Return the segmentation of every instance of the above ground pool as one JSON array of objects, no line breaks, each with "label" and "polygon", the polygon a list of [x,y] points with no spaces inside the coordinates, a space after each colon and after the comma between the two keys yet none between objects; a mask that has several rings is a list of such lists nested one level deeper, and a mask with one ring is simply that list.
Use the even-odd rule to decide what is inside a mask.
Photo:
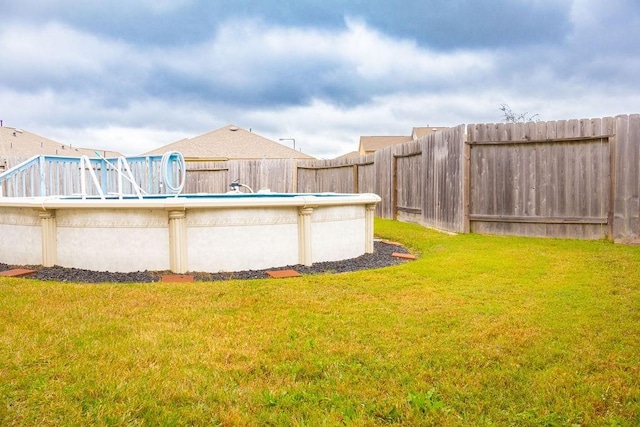
[{"label": "above ground pool", "polygon": [[375,206],[381,200],[376,194],[295,194],[267,193],[259,194],[235,193],[231,194],[192,194],[102,198],[80,197],[0,197],[0,262],[16,265],[58,266],[111,272],[154,271],[168,270],[180,274],[188,272],[227,272],[264,269],[298,264],[309,265],[318,262],[343,260],[373,252],[373,222]]}]

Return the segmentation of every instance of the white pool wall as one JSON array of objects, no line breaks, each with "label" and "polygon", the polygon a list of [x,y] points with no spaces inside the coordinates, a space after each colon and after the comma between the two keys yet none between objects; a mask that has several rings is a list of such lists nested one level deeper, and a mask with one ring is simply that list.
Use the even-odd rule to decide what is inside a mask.
[{"label": "white pool wall", "polygon": [[0,198],[0,232],[3,242],[0,246],[0,262],[19,265],[61,266],[102,271],[126,272],[146,270],[170,270],[176,273],[191,271],[219,272],[263,269],[298,264],[310,265],[317,262],[332,261],[353,258],[373,250],[373,210],[380,199],[376,194],[316,195],[253,197],[219,197],[131,199],[86,200],[63,198]]},{"label": "white pool wall", "polygon": [[279,265],[293,265],[298,263],[298,216],[296,210],[282,207],[262,208],[246,207],[241,209],[233,208],[225,208],[216,210],[214,215],[209,209],[193,209],[188,212],[186,223],[189,252],[189,269],[193,271],[239,271],[249,269],[264,269]]},{"label": "white pool wall", "polygon": [[4,207],[0,206],[0,262],[9,264],[28,265],[40,265],[42,260],[41,235],[41,220],[38,211],[27,207]]}]

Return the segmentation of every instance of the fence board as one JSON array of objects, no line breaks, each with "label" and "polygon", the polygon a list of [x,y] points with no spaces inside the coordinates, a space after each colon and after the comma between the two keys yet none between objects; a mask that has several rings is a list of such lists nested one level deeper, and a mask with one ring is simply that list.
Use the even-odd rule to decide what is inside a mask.
[{"label": "fence board", "polygon": [[388,147],[378,150],[374,153],[374,159],[376,166],[376,179],[375,194],[377,194],[381,197],[382,201],[377,207],[376,214],[381,217],[389,219],[393,218],[394,210],[392,202],[393,167],[393,154],[392,147]]},{"label": "fence board", "polygon": [[640,190],[640,115],[635,114],[628,116],[616,116],[615,121],[615,132],[616,136],[615,143],[615,178],[614,219],[614,240],[622,242],[639,242],[640,202],[639,198]]}]

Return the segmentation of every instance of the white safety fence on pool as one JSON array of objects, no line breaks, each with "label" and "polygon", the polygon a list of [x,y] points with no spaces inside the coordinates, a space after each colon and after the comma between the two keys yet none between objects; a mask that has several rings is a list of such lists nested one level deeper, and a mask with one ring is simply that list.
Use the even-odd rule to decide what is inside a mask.
[{"label": "white safety fence on pool", "polygon": [[153,194],[179,193],[184,185],[185,170],[184,161],[181,154],[176,152],[169,152],[164,155],[112,158],[97,157],[93,158],[44,155],[36,156],[1,174],[0,175],[0,197],[70,196],[75,195],[96,197]]}]

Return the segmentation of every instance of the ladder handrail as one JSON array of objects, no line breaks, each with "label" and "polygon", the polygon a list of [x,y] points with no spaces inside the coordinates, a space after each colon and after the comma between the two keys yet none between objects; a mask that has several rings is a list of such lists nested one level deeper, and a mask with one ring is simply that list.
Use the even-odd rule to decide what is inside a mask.
[{"label": "ladder handrail", "polygon": [[86,189],[85,164],[86,162],[86,167],[89,171],[89,173],[101,199],[105,199],[104,193],[101,186],[99,181],[94,171],[89,158],[86,154],[80,157],[80,167],[81,189],[81,193],[82,199],[86,199],[87,194]]},{"label": "ladder handrail", "polygon": [[[117,160],[118,160],[118,166],[116,169],[118,172],[118,185],[119,195],[122,199],[123,193],[122,178],[127,179],[133,187],[139,199],[143,199],[142,193],[147,194],[137,183],[131,171],[129,164],[127,160],[124,156],[120,156]],[[124,169],[127,175],[123,175],[122,169]],[[109,164],[108,160],[103,159]]]}]

